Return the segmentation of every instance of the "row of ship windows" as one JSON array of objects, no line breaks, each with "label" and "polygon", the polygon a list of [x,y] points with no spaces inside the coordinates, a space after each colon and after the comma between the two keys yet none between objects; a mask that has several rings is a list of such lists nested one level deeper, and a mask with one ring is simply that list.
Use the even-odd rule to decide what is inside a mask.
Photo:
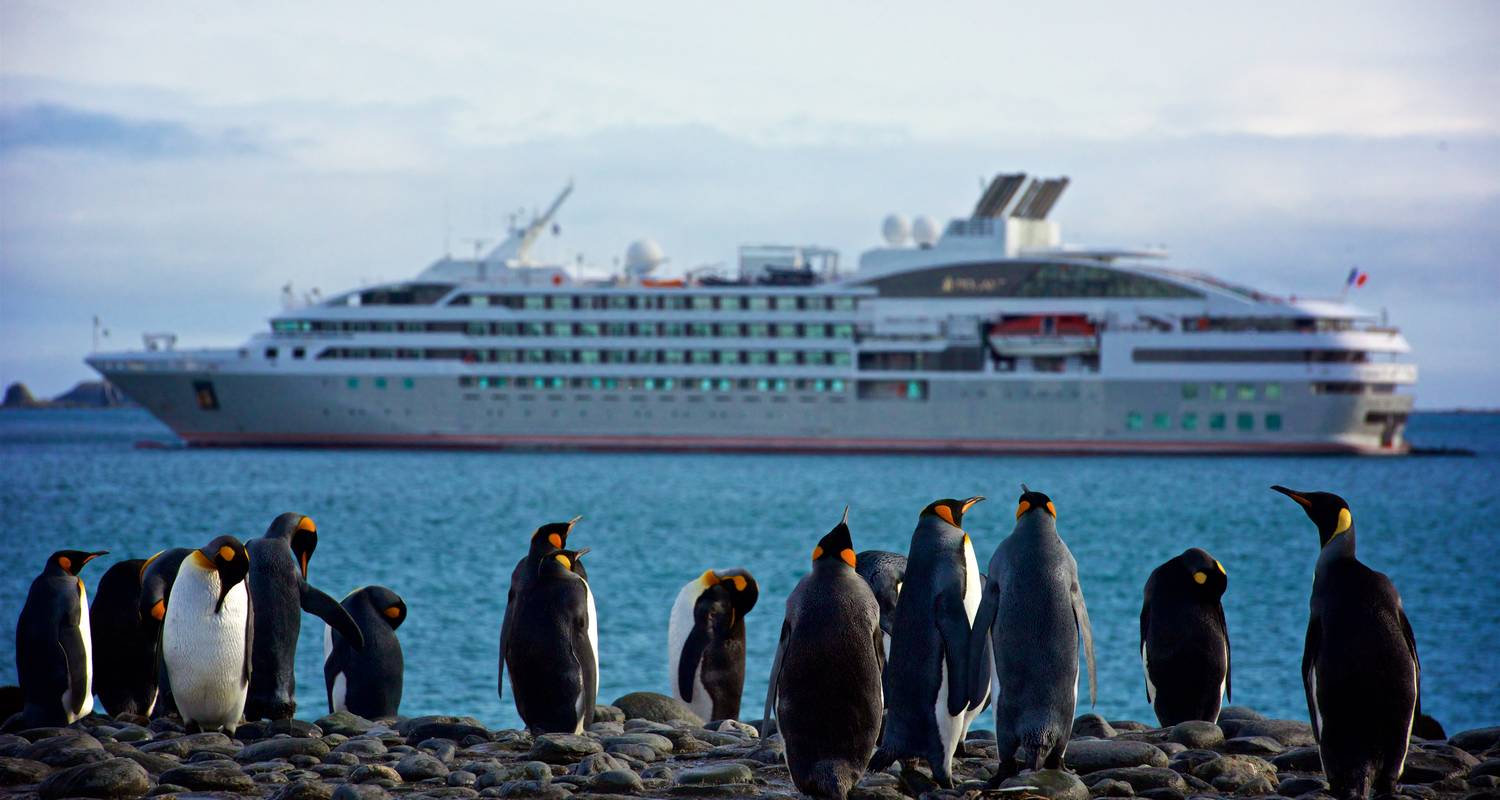
[{"label": "row of ship windows", "polygon": [[272,331],[278,333],[332,332],[418,333],[459,333],[471,336],[580,337],[606,336],[611,337],[688,337],[853,339],[855,327],[851,324],[739,323],[703,323],[657,322],[637,323],[609,322],[481,322],[351,321],[273,320]]},{"label": "row of ship windows", "polygon": [[854,297],[804,296],[637,295],[465,295],[457,298],[449,305],[495,306],[521,310],[642,310],[741,311],[853,311],[856,302]]},{"label": "row of ship windows", "polygon": [[[1228,415],[1224,413],[1212,413],[1206,415],[1206,429],[1216,431],[1226,430],[1228,425]],[[1234,415],[1235,428],[1239,431],[1251,431],[1255,429],[1255,413],[1241,412]],[[1172,416],[1165,412],[1155,412],[1151,418],[1151,428],[1155,430],[1172,430]],[[1141,412],[1131,411],[1126,416],[1126,430],[1137,431],[1145,430],[1145,417]],[[1180,417],[1180,426],[1182,430],[1190,431],[1199,429],[1200,415],[1195,412],[1185,412]],[[1265,431],[1280,431],[1284,422],[1281,413],[1266,413],[1263,425]]]},{"label": "row of ship windows", "polygon": [[395,349],[328,348],[318,355],[319,360],[335,359],[458,360],[467,363],[608,364],[828,366],[847,367],[853,363],[848,351],[732,350],[541,350]]},{"label": "row of ship windows", "polygon": [[[540,377],[505,376],[463,376],[457,380],[461,388],[533,390],[559,390],[564,389],[593,390],[730,392],[734,390],[778,393],[792,391],[827,393],[845,393],[850,383],[842,379],[794,379],[770,378],[748,379],[698,378]],[[358,388],[358,378],[350,378],[349,388]]]},{"label": "row of ship windows", "polygon": [[[1203,386],[1198,384],[1182,384],[1181,395],[1183,400],[1195,400],[1203,396],[1212,401],[1227,401],[1230,396],[1230,386],[1221,382],[1206,385],[1206,395]],[[1257,399],[1257,387],[1253,384],[1244,383],[1235,385],[1233,390],[1234,398],[1239,401],[1253,401]],[[1282,396],[1282,386],[1278,383],[1267,383],[1260,387],[1259,395],[1261,399],[1269,401],[1279,400]]]}]

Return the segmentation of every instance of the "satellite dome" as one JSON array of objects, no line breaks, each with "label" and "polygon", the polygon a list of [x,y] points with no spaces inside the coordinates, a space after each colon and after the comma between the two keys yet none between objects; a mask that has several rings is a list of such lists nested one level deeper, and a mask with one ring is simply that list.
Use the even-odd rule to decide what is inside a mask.
[{"label": "satellite dome", "polygon": [[908,220],[902,215],[893,213],[885,217],[882,226],[882,236],[891,247],[898,247],[906,244],[911,229]]},{"label": "satellite dome", "polygon": [[926,215],[920,215],[915,217],[912,223],[912,236],[917,245],[924,247],[930,247],[936,243],[941,235],[937,222],[931,217]]},{"label": "satellite dome", "polygon": [[631,243],[626,250],[625,259],[625,267],[628,273],[635,274],[643,274],[648,273],[666,260],[661,248],[656,242],[650,239],[640,239]]}]

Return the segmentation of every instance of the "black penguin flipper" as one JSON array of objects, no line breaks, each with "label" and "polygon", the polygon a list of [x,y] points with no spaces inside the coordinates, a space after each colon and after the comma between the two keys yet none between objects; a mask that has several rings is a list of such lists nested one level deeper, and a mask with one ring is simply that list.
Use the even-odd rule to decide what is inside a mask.
[{"label": "black penguin flipper", "polygon": [[970,705],[969,678],[970,660],[968,656],[971,630],[961,598],[951,593],[943,593],[935,600],[936,610],[936,625],[942,645],[948,680],[948,712],[952,715],[960,715]]},{"label": "black penguin flipper", "polygon": [[774,714],[780,668],[781,669],[790,628],[789,623],[784,620],[768,683],[768,689],[761,727],[761,733],[763,737],[770,735],[769,726]]},{"label": "black penguin flipper", "polygon": [[[1090,621],[1078,578],[1076,562],[1072,562],[1073,577],[1070,588],[1070,595],[1076,624],[1082,640],[1089,677],[1089,689],[1091,706],[1096,705],[1097,691],[1097,679],[1094,648]],[[1069,562],[1073,561],[1070,555]]]},{"label": "black penguin flipper", "polygon": [[968,636],[966,678],[969,705],[976,707],[985,701],[984,695],[991,683],[991,666],[992,628],[998,609],[999,588],[997,582],[987,580],[982,593],[982,598]]},{"label": "black penguin flipper", "polygon": [[[511,587],[508,593],[507,602],[503,618],[500,639],[499,659],[497,683],[497,695],[503,699],[504,679],[508,646],[512,630],[516,596],[515,579],[513,574]],[[516,571],[519,572],[519,563]]]},{"label": "black penguin flipper", "polygon": [[246,589],[247,593],[244,656],[242,667],[242,683],[248,686],[251,678],[254,635],[254,609],[248,595],[249,590],[247,585]]},{"label": "black penguin flipper", "polygon": [[1305,641],[1301,670],[1311,726],[1316,740],[1321,742],[1321,727],[1315,692],[1315,656],[1320,646],[1321,632],[1317,615],[1310,615]]},{"label": "black penguin flipper", "polygon": [[1397,611],[1404,638],[1413,659],[1416,696],[1413,716],[1413,720],[1421,715],[1421,666],[1413,630],[1403,608],[1398,605]]},{"label": "black penguin flipper", "polygon": [[1216,614],[1224,640],[1226,665],[1225,686],[1225,695],[1232,703],[1232,668],[1231,645],[1227,625],[1227,621],[1221,604],[1216,604]]},{"label": "black penguin flipper", "polygon": [[342,635],[354,650],[363,650],[364,644],[363,633],[345,608],[335,599],[304,581],[301,586],[300,605],[303,610],[316,616]]},{"label": "black penguin flipper", "polygon": [[686,702],[692,702],[695,679],[699,665],[709,642],[709,637],[704,624],[695,624],[685,641],[682,650],[679,654],[677,681],[679,691]]}]

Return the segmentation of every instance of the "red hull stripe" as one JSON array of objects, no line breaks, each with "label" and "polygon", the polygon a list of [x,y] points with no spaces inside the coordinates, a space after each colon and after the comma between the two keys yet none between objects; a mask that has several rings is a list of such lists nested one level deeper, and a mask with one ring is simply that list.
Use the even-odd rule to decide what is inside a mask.
[{"label": "red hull stripe", "polygon": [[804,437],[647,436],[504,436],[473,434],[377,434],[178,432],[191,446],[257,447],[394,448],[647,451],[718,451],[751,452],[976,454],[1007,453],[1063,454],[1154,453],[1204,454],[1278,454],[1398,452],[1334,443],[1060,440],[845,439]]}]

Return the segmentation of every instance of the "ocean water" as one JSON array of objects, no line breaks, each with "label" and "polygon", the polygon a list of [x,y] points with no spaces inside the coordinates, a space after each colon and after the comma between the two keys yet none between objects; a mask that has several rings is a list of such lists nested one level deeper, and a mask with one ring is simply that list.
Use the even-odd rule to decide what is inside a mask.
[{"label": "ocean water", "polygon": [[[600,615],[602,703],[633,690],[666,691],[666,617],[679,588],[708,568],[746,567],[760,583],[760,603],[748,617],[749,651],[742,717],[759,718],[786,595],[806,570],[811,548],[848,506],[856,548],[905,551],[919,510],[934,498],[988,495],[965,518],[981,564],[1011,528],[1019,482],[1053,496],[1061,533],[1077,558],[1094,628],[1099,674],[1098,713],[1150,722],[1137,647],[1142,586],[1153,567],[1190,546],[1204,547],[1224,563],[1230,579],[1224,602],[1233,644],[1233,700],[1279,717],[1306,718],[1298,668],[1318,538],[1298,506],[1267,488],[1272,483],[1343,494],[1352,506],[1363,561],[1390,575],[1403,595],[1423,659],[1423,708],[1453,730],[1500,723],[1500,583],[1493,569],[1500,536],[1500,415],[1415,415],[1409,435],[1420,444],[1473,447],[1477,457],[919,457],[136,449],[139,440],[171,441],[170,433],[141,410],[0,412],[0,683],[14,683],[14,624],[31,581],[51,551],[64,548],[112,551],[83,572],[91,590],[113,560],[147,556],[165,547],[201,545],[219,533],[258,537],[276,514],[293,509],[314,516],[321,532],[310,581],[337,598],[364,584],[385,584],[403,596],[411,614],[399,632],[406,658],[403,714],[468,713],[495,727],[519,725],[508,686],[504,700],[496,695],[498,636],[509,574],[537,524],[583,515],[569,544],[593,548],[586,560]],[[314,719],[326,712],[321,673],[322,622],[304,614],[297,662],[299,717]]]}]

